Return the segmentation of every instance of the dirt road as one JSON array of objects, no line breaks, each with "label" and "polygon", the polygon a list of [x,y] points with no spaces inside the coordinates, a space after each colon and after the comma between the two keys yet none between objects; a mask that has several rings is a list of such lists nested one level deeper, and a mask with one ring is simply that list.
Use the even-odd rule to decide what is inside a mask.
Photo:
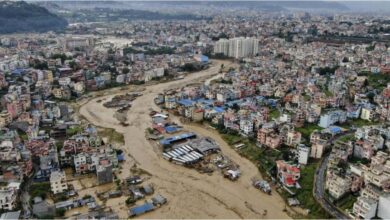
[{"label": "dirt road", "polygon": [[[115,110],[104,108],[102,104],[95,101],[104,98],[108,100],[116,94],[93,99],[86,103],[80,108],[80,112],[88,121],[98,126],[113,128],[124,134],[125,142],[123,149],[126,153],[127,157],[119,178],[124,179],[130,175],[130,167],[135,163],[141,168],[152,174],[151,180],[156,186],[156,191],[167,197],[168,204],[157,210],[141,216],[141,218],[266,218],[290,218],[283,212],[284,202],[276,192],[271,196],[262,193],[251,186],[250,178],[260,175],[255,166],[249,161],[241,157],[224,142],[218,135],[200,127],[186,127],[202,135],[211,136],[220,144],[223,153],[239,164],[242,171],[242,176],[237,182],[231,182],[217,174],[211,175],[201,174],[196,171],[173,164],[163,159],[160,152],[145,137],[145,129],[151,125],[151,120],[148,114],[150,108],[158,109],[153,101],[157,94],[166,89],[172,88],[195,82],[200,78],[207,77],[217,74],[221,64],[230,65],[229,61],[214,61],[214,65],[206,70],[192,74],[181,80],[148,86],[142,96],[134,101],[128,113],[129,127],[121,127],[113,116]],[[115,202],[108,201],[107,205],[111,206],[122,218],[127,217],[127,209],[122,201],[115,200]],[[268,212],[267,216],[262,216],[264,209]]]}]

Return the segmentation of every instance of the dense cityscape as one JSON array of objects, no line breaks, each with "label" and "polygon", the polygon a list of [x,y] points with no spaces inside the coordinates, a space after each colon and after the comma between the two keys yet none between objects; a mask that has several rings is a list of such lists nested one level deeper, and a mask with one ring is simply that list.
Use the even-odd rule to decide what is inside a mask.
[{"label": "dense cityscape", "polygon": [[336,219],[390,219],[390,189],[390,3],[385,1],[373,3],[371,8],[356,9],[362,3],[314,2],[246,2],[200,1],[176,2],[34,1],[0,1],[0,219],[122,219],[126,218],[251,219],[288,219],[293,218]]}]

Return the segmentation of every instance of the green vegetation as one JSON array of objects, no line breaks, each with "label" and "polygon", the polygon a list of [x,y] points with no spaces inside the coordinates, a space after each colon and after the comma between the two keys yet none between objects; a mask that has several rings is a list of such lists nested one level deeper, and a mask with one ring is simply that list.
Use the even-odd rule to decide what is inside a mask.
[{"label": "green vegetation", "polygon": [[374,44],[372,45],[371,45],[367,47],[366,46],[366,50],[367,52],[372,51],[375,49],[375,44]]},{"label": "green vegetation", "polygon": [[331,216],[318,204],[313,195],[314,179],[316,171],[316,169],[318,165],[318,161],[309,164],[303,167],[301,167],[301,177],[299,181],[299,185],[300,184],[302,188],[296,191],[296,198],[301,202],[304,207],[310,210],[310,214],[306,217],[310,218],[317,219],[331,218],[333,216]]},{"label": "green vegetation", "polygon": [[155,55],[168,54],[172,54],[175,52],[175,48],[167,47],[160,47],[156,49],[145,47],[144,50],[139,50],[132,47],[126,47],[128,48],[124,48],[123,51],[124,54],[139,53],[143,53],[147,55]]},{"label": "green vegetation", "polygon": [[347,194],[349,195],[345,196],[336,202],[336,206],[340,208],[342,210],[352,209],[353,205],[357,200],[358,197],[351,194]]},{"label": "green vegetation", "polygon": [[280,114],[280,111],[277,109],[272,109],[269,114],[269,115],[271,119],[275,119],[279,118]]},{"label": "green vegetation", "polygon": [[62,194],[57,194],[53,196],[53,200],[56,202],[66,201],[68,198],[66,194],[64,193],[60,193]]},{"label": "green vegetation", "polygon": [[124,144],[124,138],[123,134],[120,133],[115,130],[116,129],[110,128],[101,128],[100,130],[99,128],[98,134],[99,136],[106,137],[110,143],[115,142],[120,144]]},{"label": "green vegetation", "polygon": [[324,92],[327,97],[332,97],[333,95],[333,93],[331,91],[327,90],[324,91]]},{"label": "green vegetation", "polygon": [[367,78],[368,84],[374,88],[379,90],[382,91],[385,87],[386,89],[387,84],[390,83],[390,74],[383,74],[379,73],[377,74],[368,74]]},{"label": "green vegetation", "polygon": [[305,101],[310,101],[311,100],[311,96],[306,94],[302,97],[304,97]]},{"label": "green vegetation", "polygon": [[319,74],[322,75],[330,74],[334,74],[335,72],[338,68],[338,66],[333,66],[335,67],[323,67],[319,68]]},{"label": "green vegetation", "polygon": [[346,135],[338,139],[340,140],[337,140],[343,142],[354,141],[356,139],[354,135],[355,134],[349,134],[351,135]]},{"label": "green vegetation", "polygon": [[365,120],[359,118],[359,119],[350,120],[343,124],[341,127],[348,129],[354,126],[355,127],[359,128],[360,127],[374,125],[378,124],[378,122],[374,122]]},{"label": "green vegetation", "polygon": [[35,59],[33,64],[31,65],[29,65],[35,69],[43,70],[47,70],[48,68],[48,63],[46,61],[42,61]]},{"label": "green vegetation", "polygon": [[31,185],[30,189],[30,193],[31,199],[38,196],[39,197],[43,198],[43,199],[47,198],[47,194],[49,193],[50,185],[50,183],[46,182],[42,183],[35,183]]},{"label": "green vegetation", "polygon": [[[229,145],[233,146],[239,143],[245,144],[245,146],[238,151],[240,155],[248,159],[258,166],[259,170],[264,178],[271,176],[272,170],[275,166],[275,160],[288,159],[290,151],[288,147],[282,147],[278,150],[267,148],[261,148],[255,145],[256,140],[249,138],[245,138],[233,131],[229,131],[226,129],[217,128],[223,138]],[[318,162],[317,161],[301,168],[301,177],[299,181],[302,189],[297,190],[296,194],[297,198],[305,208],[310,210],[309,216],[304,216],[305,218],[322,219],[331,217],[317,202],[313,196],[313,191],[314,178]],[[306,127],[305,133],[319,128],[318,126],[311,124]],[[280,194],[286,199],[291,195],[283,190]]]},{"label": "green vegetation", "polygon": [[51,57],[51,59],[61,59],[61,61],[63,64],[65,60],[71,60],[72,58],[73,57],[68,57],[63,53],[59,54],[53,54]]},{"label": "green vegetation", "polygon": [[25,132],[18,130],[17,131],[19,136],[21,140],[26,141],[28,140],[28,136]]},{"label": "green vegetation", "polygon": [[354,164],[365,164],[363,165],[370,163],[370,162],[371,161],[366,158],[361,158],[351,157],[353,158],[349,158],[348,162]]},{"label": "green vegetation", "polygon": [[314,130],[320,130],[324,129],[322,128],[316,124],[307,124],[309,123],[306,124],[302,127],[300,128],[296,128],[296,131],[300,132],[304,138],[309,139],[311,134]]},{"label": "green vegetation", "polygon": [[136,200],[131,196],[127,198],[125,202],[127,206],[128,205],[132,205],[135,204]]},{"label": "green vegetation", "polygon": [[59,217],[63,217],[65,215],[66,211],[66,209],[64,208],[59,208],[61,209],[56,209],[56,216]]},{"label": "green vegetation", "polygon": [[0,1],[0,34],[20,33],[27,32],[43,32],[52,31],[63,30],[68,24],[66,20],[56,15],[49,12],[46,8],[33,4],[29,4],[23,1]]},{"label": "green vegetation", "polygon": [[76,127],[68,128],[66,131],[67,136],[72,136],[77,134],[83,132],[83,129],[79,126],[74,126]]},{"label": "green vegetation", "polygon": [[136,80],[129,82],[134,85],[140,85],[145,84],[145,81],[143,80]]},{"label": "green vegetation", "polygon": [[88,194],[85,195],[81,198],[84,200],[86,200],[92,198],[92,196]]}]

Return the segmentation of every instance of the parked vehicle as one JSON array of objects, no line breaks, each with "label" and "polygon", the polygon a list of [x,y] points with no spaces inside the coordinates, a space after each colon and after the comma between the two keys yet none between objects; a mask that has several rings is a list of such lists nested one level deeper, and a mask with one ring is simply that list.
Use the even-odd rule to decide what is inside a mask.
[{"label": "parked vehicle", "polygon": [[265,193],[269,193],[267,194],[271,195],[272,191],[270,184],[266,181],[265,180],[261,180],[253,179],[252,182],[253,186],[258,189]]}]

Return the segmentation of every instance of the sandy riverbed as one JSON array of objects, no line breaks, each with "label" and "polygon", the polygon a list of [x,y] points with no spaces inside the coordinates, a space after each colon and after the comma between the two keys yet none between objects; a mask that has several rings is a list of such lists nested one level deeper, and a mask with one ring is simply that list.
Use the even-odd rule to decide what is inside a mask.
[{"label": "sandy riverbed", "polygon": [[[181,80],[148,86],[141,97],[134,101],[128,113],[128,121],[130,125],[126,127],[120,126],[118,122],[113,116],[115,110],[106,108],[96,101],[103,98],[108,100],[116,94],[112,94],[93,99],[83,105],[80,109],[80,113],[89,121],[98,126],[113,128],[124,134],[125,142],[123,149],[126,153],[127,159],[119,176],[122,180],[130,175],[130,167],[135,163],[141,168],[152,174],[150,181],[155,184],[157,192],[167,197],[168,204],[153,212],[141,216],[141,218],[280,218],[289,218],[283,210],[285,206],[281,197],[276,192],[271,196],[262,193],[251,186],[251,178],[260,175],[256,167],[249,161],[241,157],[222,140],[219,135],[201,127],[186,126],[187,129],[193,130],[201,135],[211,136],[219,143],[224,153],[239,165],[242,171],[242,176],[237,182],[231,182],[220,175],[215,174],[210,176],[187,168],[172,164],[162,158],[160,152],[145,137],[145,129],[151,125],[151,120],[148,114],[150,108],[158,109],[153,100],[157,94],[166,89],[182,86],[188,83],[195,82],[200,78],[217,74],[221,64],[230,65],[229,61],[214,61],[214,65],[206,70],[192,74]],[[114,203],[108,200],[108,204],[123,218],[127,217],[127,209],[121,200]],[[261,216],[264,210],[268,211],[267,216]]]}]

